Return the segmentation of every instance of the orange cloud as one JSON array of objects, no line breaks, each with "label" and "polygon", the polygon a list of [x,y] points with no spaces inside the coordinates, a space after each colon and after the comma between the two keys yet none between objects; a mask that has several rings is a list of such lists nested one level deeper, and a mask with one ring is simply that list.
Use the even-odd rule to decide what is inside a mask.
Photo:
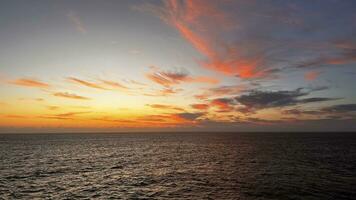
[{"label": "orange cloud", "polygon": [[152,108],[159,109],[168,110],[166,109],[170,110],[183,111],[185,110],[182,108],[170,105],[158,104],[148,104],[146,105]]},{"label": "orange cloud", "polygon": [[105,117],[99,118],[96,120],[104,121],[110,124],[110,126],[122,127],[126,127],[133,128],[133,127],[140,128],[146,128],[155,127],[159,128],[168,127],[174,127],[184,125],[191,125],[195,123],[195,122],[182,118],[175,114],[166,114],[164,115],[147,115],[130,119],[117,119],[109,117]]},{"label": "orange cloud", "polygon": [[266,75],[264,71],[259,70],[259,66],[263,60],[257,57],[253,58],[244,58],[235,47],[227,44],[228,42],[223,40],[222,37],[217,36],[232,27],[229,25],[233,24],[227,14],[220,10],[217,2],[208,0],[183,1],[175,0],[168,1],[165,1],[164,11],[159,14],[162,19],[177,29],[183,37],[197,49],[202,55],[206,56],[207,60],[200,63],[205,67],[229,75],[237,75],[242,78],[258,78]]},{"label": "orange cloud", "polygon": [[71,120],[78,115],[80,115],[89,113],[91,112],[66,112],[68,113],[63,113],[50,115],[46,115],[38,116],[38,118],[48,119],[65,120]]},{"label": "orange cloud", "polygon": [[18,98],[19,101],[36,101],[41,102],[45,100],[42,98]]},{"label": "orange cloud", "polygon": [[71,77],[68,77],[70,78],[66,78],[70,81],[74,83],[75,83],[85,86],[98,89],[106,90],[108,90],[99,84],[90,82],[75,78]]},{"label": "orange cloud", "polygon": [[220,99],[215,99],[210,102],[210,105],[218,108],[220,112],[221,111],[226,112],[231,111],[233,110],[232,103],[233,105],[233,101],[232,99],[224,98],[218,98]]},{"label": "orange cloud", "polygon": [[61,97],[73,99],[82,100],[90,100],[90,98],[85,97],[74,94],[69,93],[65,92],[59,92],[52,94],[57,97]]},{"label": "orange cloud", "polygon": [[47,106],[47,109],[52,110],[57,110],[61,107],[55,106]]},{"label": "orange cloud", "polygon": [[158,97],[167,96],[179,93],[180,92],[184,90],[182,89],[174,89],[169,87],[158,91],[156,91],[153,93],[144,93],[143,95],[147,96]]},{"label": "orange cloud", "polygon": [[207,104],[192,104],[191,107],[198,110],[207,110],[209,107],[209,105]]},{"label": "orange cloud", "polygon": [[153,73],[151,74],[146,74],[146,77],[152,81],[157,83],[163,86],[168,87],[171,85],[179,83],[177,82],[179,81],[172,80],[159,73]]},{"label": "orange cloud", "polygon": [[217,84],[221,81],[215,78],[203,76],[198,76],[200,77],[192,77],[191,80],[187,80],[191,82],[201,83],[216,84]]},{"label": "orange cloud", "polygon": [[127,89],[129,88],[117,82],[106,80],[101,80],[102,83],[108,86],[119,89]]},{"label": "orange cloud", "polygon": [[145,123],[150,122],[148,123],[160,124],[161,126],[164,125],[181,125],[194,124],[198,122],[194,121],[203,114],[201,113],[177,113],[175,114],[155,115],[149,115],[137,118],[138,121]]},{"label": "orange cloud", "polygon": [[88,112],[66,112],[68,113],[63,113],[54,115],[54,116],[63,117],[71,117],[76,115],[90,113]]},{"label": "orange cloud", "polygon": [[15,115],[11,114],[9,115],[4,115],[5,118],[9,118],[22,119],[29,118],[27,116],[21,115]]},{"label": "orange cloud", "polygon": [[25,78],[21,78],[23,79],[19,79],[12,81],[11,81],[8,83],[20,86],[31,87],[40,88],[45,89],[43,88],[48,88],[51,86],[48,84],[35,79]]},{"label": "orange cloud", "polygon": [[312,81],[316,80],[319,76],[321,73],[322,72],[316,71],[308,71],[310,72],[306,72],[304,75],[305,80]]}]

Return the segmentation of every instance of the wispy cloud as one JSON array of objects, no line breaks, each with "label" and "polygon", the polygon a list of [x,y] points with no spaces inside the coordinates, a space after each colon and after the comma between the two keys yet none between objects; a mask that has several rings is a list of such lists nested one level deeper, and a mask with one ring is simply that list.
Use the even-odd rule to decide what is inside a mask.
[{"label": "wispy cloud", "polygon": [[335,105],[328,107],[327,107],[321,110],[328,112],[341,113],[352,112],[356,112],[356,104],[341,104],[339,105]]},{"label": "wispy cloud", "polygon": [[[201,66],[228,75],[246,79],[278,78],[276,68],[281,67],[292,70],[296,68],[351,64],[356,62],[355,44],[350,33],[350,29],[335,30],[338,28],[323,23],[314,13],[306,10],[301,11],[304,3],[296,3],[292,7],[289,2],[281,3],[257,3],[249,1],[226,1],[200,0],[190,1],[168,0],[162,2],[161,6],[145,4],[138,9],[153,13],[180,33],[182,37],[194,47],[205,59],[197,61]],[[322,10],[318,15],[327,17],[331,14]],[[324,32],[319,39],[314,39],[314,33]],[[334,42],[338,38],[341,31],[343,36]],[[296,32],[301,34],[290,34]],[[227,9],[230,7],[235,9]]]},{"label": "wispy cloud", "polygon": [[176,94],[183,91],[183,89],[176,89],[169,87],[165,88],[164,88],[157,91],[143,93],[143,95],[147,96],[156,97],[168,96]]},{"label": "wispy cloud", "polygon": [[296,108],[285,110],[282,111],[282,114],[298,116],[298,117],[302,116],[306,116],[321,119],[356,119],[356,104],[336,104],[338,105],[334,105],[315,109],[311,110],[300,108]]},{"label": "wispy cloud", "polygon": [[62,92],[56,92],[58,93],[53,93],[53,96],[67,98],[71,99],[84,100],[90,100],[90,98],[82,96],[77,95],[72,93]]},{"label": "wispy cloud", "polygon": [[20,119],[24,119],[28,118],[28,116],[22,115],[8,114],[10,115],[5,115],[2,117],[9,118]]},{"label": "wispy cloud", "polygon": [[146,74],[146,77],[152,81],[157,83],[165,87],[171,87],[171,86],[183,83],[200,83],[215,84],[219,83],[219,80],[215,78],[211,77],[201,76],[194,77],[190,75],[189,74],[186,70],[182,68],[178,70],[174,71],[163,71],[161,70],[157,67],[151,67],[151,72]]},{"label": "wispy cloud", "polygon": [[168,110],[183,111],[185,110],[183,108],[171,105],[159,104],[148,104],[145,106],[148,106],[155,109]]},{"label": "wispy cloud", "polygon": [[118,82],[110,80],[100,79],[97,81],[96,82],[84,80],[78,78],[72,77],[68,77],[67,80],[69,80],[71,82],[79,85],[102,90],[115,90],[128,91],[129,89],[129,88],[122,84]]},{"label": "wispy cloud", "polygon": [[[162,7],[147,6],[148,10],[152,11],[167,23],[171,25],[189,42],[203,55],[207,58],[205,61],[200,61],[201,65],[207,68],[230,75],[237,75],[242,78],[254,78],[264,76],[263,72],[258,69],[262,63],[263,56],[259,55],[252,57],[244,57],[235,46],[224,40],[223,37],[217,37],[237,24],[220,8],[221,6],[218,2],[209,0],[184,1],[174,0],[169,1],[164,1],[164,6]],[[220,2],[221,4],[225,4],[227,2]]]},{"label": "wispy cloud", "polygon": [[203,113],[196,113],[182,112],[180,113],[169,114],[155,115],[149,115],[137,118],[138,121],[147,122],[151,122],[160,124],[164,125],[165,124],[193,124],[197,122],[195,120],[205,114]]},{"label": "wispy cloud", "polygon": [[8,83],[20,86],[31,87],[39,88],[44,89],[49,88],[50,86],[50,85],[44,82],[40,81],[36,79],[30,78],[20,78],[22,79],[18,79],[11,81],[8,82]]},{"label": "wispy cloud", "polygon": [[106,88],[101,85],[100,84],[87,81],[72,77],[68,77],[67,79],[72,82],[80,85],[92,88],[98,89],[107,90]]},{"label": "wispy cloud", "polygon": [[45,107],[49,110],[57,110],[61,108],[58,106],[47,106]]},{"label": "wispy cloud", "polygon": [[196,95],[195,94],[195,98],[200,99],[206,99],[212,97],[216,98],[217,97],[235,95],[237,95],[248,88],[247,87],[246,85],[233,85],[231,86],[222,86],[211,88],[205,89],[205,91],[200,94]]},{"label": "wispy cloud", "polygon": [[47,119],[66,120],[71,120],[78,116],[79,115],[90,113],[91,112],[67,112],[65,113],[56,114],[46,115],[42,115],[37,117]]},{"label": "wispy cloud", "polygon": [[126,90],[129,89],[129,88],[118,82],[107,80],[105,80],[101,79],[100,81],[104,84],[112,88],[118,89],[122,89]]},{"label": "wispy cloud", "polygon": [[19,101],[34,101],[41,102],[46,101],[42,98],[18,98]]},{"label": "wispy cloud", "polygon": [[75,27],[77,31],[83,34],[86,34],[87,32],[87,30],[83,24],[82,21],[76,13],[72,11],[70,11],[67,15],[67,16],[70,21]]},{"label": "wispy cloud", "polygon": [[132,80],[128,79],[130,80],[127,79],[122,80],[126,83],[135,85],[140,86],[146,86],[146,84],[135,80]]}]

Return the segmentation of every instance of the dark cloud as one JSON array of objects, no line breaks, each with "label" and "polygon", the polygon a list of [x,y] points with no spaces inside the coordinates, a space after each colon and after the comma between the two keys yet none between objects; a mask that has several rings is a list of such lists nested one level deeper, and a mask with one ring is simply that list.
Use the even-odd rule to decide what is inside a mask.
[{"label": "dark cloud", "polygon": [[318,87],[313,87],[309,89],[311,93],[312,92],[321,91],[330,89],[330,87],[326,86],[320,86]]},{"label": "dark cloud", "polygon": [[180,113],[175,115],[186,120],[193,121],[202,116],[203,115],[205,114],[203,113],[191,113],[185,112],[187,113]]},{"label": "dark cloud", "polygon": [[306,103],[321,102],[326,101],[337,100],[341,98],[328,98],[316,97],[314,98],[309,98],[298,100],[298,103]]},{"label": "dark cloud", "polygon": [[280,123],[283,121],[279,120],[270,120],[258,118],[250,117],[248,119],[247,117],[247,122],[254,123],[263,124],[267,124]]},{"label": "dark cloud", "polygon": [[324,108],[322,110],[326,112],[334,113],[338,113],[355,112],[356,110],[356,104],[339,104],[341,105],[336,105]]},{"label": "dark cloud", "polygon": [[276,107],[292,105],[296,104],[298,96],[299,97],[304,96],[308,94],[309,93],[302,92],[301,88],[298,89],[293,91],[275,91],[271,92],[265,91],[252,91],[248,94],[239,96],[240,97],[236,97],[236,100],[240,103],[248,107],[261,108]]},{"label": "dark cloud", "polygon": [[293,109],[289,109],[291,110],[286,110],[282,111],[282,114],[295,115],[315,115],[323,113],[317,110],[309,110]]},{"label": "dark cloud", "polygon": [[327,98],[319,97],[307,98],[299,99],[308,95],[312,92],[310,91],[306,91],[302,88],[298,88],[298,89],[290,91],[260,91],[254,90],[247,94],[235,98],[241,104],[247,107],[257,109],[258,109],[289,106],[294,105],[308,103],[328,101],[337,99],[333,98]]},{"label": "dark cloud", "polygon": [[316,117],[320,119],[356,119],[356,104],[338,104],[340,105],[335,105],[318,109],[316,110],[304,110],[301,108],[296,108],[282,111],[282,114],[291,115],[307,115]]},{"label": "dark cloud", "polygon": [[147,104],[145,105],[155,109],[170,110],[184,111],[184,109],[183,108],[172,105],[158,104]]},{"label": "dark cloud", "polygon": [[321,56],[315,58],[315,57],[311,59],[296,65],[296,68],[300,68],[319,67],[335,65],[339,65],[356,63],[356,46],[355,42],[349,41],[344,41],[342,42],[337,42],[332,45],[330,45],[329,49],[334,51],[332,52],[334,53],[330,54]]}]

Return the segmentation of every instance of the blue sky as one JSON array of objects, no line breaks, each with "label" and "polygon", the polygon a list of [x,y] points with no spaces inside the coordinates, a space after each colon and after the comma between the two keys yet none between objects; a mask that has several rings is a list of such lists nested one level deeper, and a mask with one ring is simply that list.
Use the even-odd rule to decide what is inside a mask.
[{"label": "blue sky", "polygon": [[0,1],[0,110],[1,128],[2,132],[41,130],[108,130],[112,131],[131,130],[271,130],[325,130],[345,123],[344,130],[354,130],[356,106],[355,80],[356,72],[356,13],[356,2],[352,0],[278,1],[239,0],[233,1],[189,1],[177,0],[155,1],[101,1],[97,0],[73,1],[13,1]]}]

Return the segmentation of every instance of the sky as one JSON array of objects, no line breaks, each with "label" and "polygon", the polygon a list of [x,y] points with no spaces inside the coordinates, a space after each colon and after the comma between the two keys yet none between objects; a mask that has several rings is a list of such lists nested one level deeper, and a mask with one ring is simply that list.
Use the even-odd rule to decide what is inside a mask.
[{"label": "sky", "polygon": [[347,131],[356,131],[356,0],[220,0],[167,0],[159,1],[119,0],[66,0],[56,1],[0,0],[0,133],[23,132],[90,132],[151,131]]}]

